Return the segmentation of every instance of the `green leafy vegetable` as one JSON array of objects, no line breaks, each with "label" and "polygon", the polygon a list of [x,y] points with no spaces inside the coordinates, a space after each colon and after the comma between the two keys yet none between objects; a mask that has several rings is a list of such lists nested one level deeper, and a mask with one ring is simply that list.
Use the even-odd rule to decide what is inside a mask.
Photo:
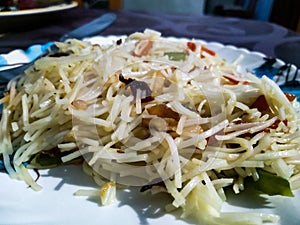
[{"label": "green leafy vegetable", "polygon": [[59,150],[55,148],[56,149],[54,149],[47,151],[42,151],[36,154],[30,161],[30,165],[34,166],[36,168],[45,168],[54,167],[58,166],[62,164],[61,158],[61,154]]},{"label": "green leafy vegetable", "polygon": [[246,180],[245,185],[253,185],[254,188],[259,191],[269,195],[271,196],[276,195],[280,195],[289,197],[293,197],[294,196],[291,190],[289,182],[285,179],[281,177],[276,175],[260,169],[257,170],[257,171],[259,175],[259,179],[256,181],[252,181],[254,180],[250,178]]},{"label": "green leafy vegetable", "polygon": [[184,61],[186,57],[186,54],[183,52],[165,52],[164,55],[167,55],[169,59],[169,60],[176,61]]},{"label": "green leafy vegetable", "polygon": [[[53,149],[45,151],[42,151],[32,156],[30,160],[27,162],[26,162],[29,168],[41,169],[57,167],[63,164],[62,157],[66,156],[69,153],[67,152],[62,152],[57,148],[53,148]],[[76,158],[71,160],[67,163],[63,163],[66,164],[78,164],[82,163],[83,158],[82,157],[78,157]]]}]

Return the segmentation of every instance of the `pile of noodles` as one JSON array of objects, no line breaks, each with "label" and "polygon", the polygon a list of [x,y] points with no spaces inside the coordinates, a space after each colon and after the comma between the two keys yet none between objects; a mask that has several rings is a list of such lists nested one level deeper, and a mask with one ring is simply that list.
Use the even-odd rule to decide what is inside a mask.
[{"label": "pile of noodles", "polygon": [[[69,162],[82,157],[85,170],[101,185],[104,179],[108,181],[105,190],[112,199],[115,194],[115,183],[131,186],[143,186],[168,192],[174,200],[167,208],[183,208],[183,217],[195,216],[201,224],[261,224],[268,221],[275,222],[279,216],[262,214],[243,214],[225,213],[221,211],[222,205],[226,199],[224,188],[231,187],[236,194],[245,189],[244,180],[250,178],[257,182],[260,178],[260,170],[287,180],[292,190],[300,187],[300,140],[299,121],[295,108],[299,106],[294,97],[284,94],[274,82],[266,77],[259,78],[249,73],[240,75],[235,64],[229,64],[215,53],[196,41],[175,41],[160,37],[158,32],[147,30],[143,33],[134,33],[124,40],[119,40],[108,46],[92,45],[88,43],[72,39],[62,43],[56,43],[61,52],[38,59],[23,75],[9,82],[7,94],[0,100],[3,107],[0,129],[0,151],[7,171],[12,178],[23,180],[35,190],[41,189],[28,172],[28,168],[51,167]],[[59,163],[42,165],[41,156],[59,157]]]}]

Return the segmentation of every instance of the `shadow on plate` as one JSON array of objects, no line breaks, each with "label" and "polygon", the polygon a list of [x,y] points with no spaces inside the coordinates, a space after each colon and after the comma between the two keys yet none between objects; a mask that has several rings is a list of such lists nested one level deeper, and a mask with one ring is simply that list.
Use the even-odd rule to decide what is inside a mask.
[{"label": "shadow on plate", "polygon": [[[129,189],[119,189],[117,193],[118,207],[128,206],[134,210],[138,217],[141,225],[145,225],[149,224],[148,219],[154,219],[159,218],[167,214],[165,208],[166,205],[172,202],[172,198],[166,193],[160,193],[153,195],[148,192],[140,192],[140,187],[133,187]],[[46,178],[48,177],[61,178],[61,180],[55,187],[54,191],[59,191],[63,186],[67,184],[80,186],[81,189],[87,188],[88,189],[95,189],[100,188],[94,181],[91,177],[84,173],[81,165],[67,165],[56,168],[49,169],[46,173],[41,173],[41,177]],[[95,203],[95,205],[99,205],[99,197],[87,197],[85,200]],[[180,221],[181,210],[177,210],[168,214],[173,216]],[[193,221],[189,220],[189,224],[197,224]]]},{"label": "shadow on plate", "polygon": [[[150,224],[149,220],[159,218],[167,214],[165,208],[166,205],[172,203],[172,198],[166,193],[160,193],[152,195],[150,192],[140,192],[140,187],[133,187],[129,189],[121,189],[117,191],[118,207],[129,206],[135,211],[139,220],[139,224],[145,225]],[[47,172],[40,175],[45,178],[50,177],[61,178],[61,181],[55,186],[55,191],[59,191],[65,184],[77,185],[83,188],[94,189],[100,188],[94,181],[94,180],[83,172],[81,165],[68,165],[66,166],[62,166],[58,168],[49,169]],[[248,187],[247,189],[239,194],[234,194],[232,190],[226,190],[227,202],[230,206],[242,207],[247,210],[248,209],[273,209],[277,207],[277,203],[271,200],[275,198],[270,198],[262,195],[252,187]],[[180,220],[181,210],[177,210],[168,214]],[[99,203],[99,198],[89,197],[85,199],[98,205]],[[189,224],[196,224],[195,220],[191,219],[187,219]],[[280,213],[284,209],[278,209]]]},{"label": "shadow on plate", "polygon": [[[140,188],[134,187],[136,188],[124,189],[118,192],[118,199],[120,202],[118,207],[121,207],[127,205],[131,207],[136,213],[139,219],[141,225],[145,225],[149,224],[148,220],[158,218],[166,215],[166,211],[164,207],[168,204],[172,202],[171,197],[166,193],[160,193],[153,195],[147,192],[143,193],[139,192]],[[176,218],[180,218],[178,212],[176,213],[172,213]]]},{"label": "shadow on plate", "polygon": [[46,174],[42,174],[41,177],[50,177],[61,178],[61,181],[56,185],[55,190],[55,191],[59,191],[62,187],[63,185],[68,184],[86,187],[93,188],[99,188],[92,178],[93,177],[91,177],[84,173],[81,165],[65,165],[67,166],[62,166],[55,168],[49,169]]},{"label": "shadow on plate", "polygon": [[227,203],[233,206],[241,207],[250,209],[254,209],[265,208],[263,209],[270,208],[274,208],[269,199],[269,198],[264,195],[260,195],[262,194],[249,185],[245,190],[240,192],[239,194],[235,194],[232,189],[226,189],[225,193],[227,198]]}]

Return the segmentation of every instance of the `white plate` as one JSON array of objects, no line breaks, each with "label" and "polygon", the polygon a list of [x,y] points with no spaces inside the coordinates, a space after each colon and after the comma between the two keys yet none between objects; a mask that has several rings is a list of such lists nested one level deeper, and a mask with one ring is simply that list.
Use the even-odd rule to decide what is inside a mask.
[{"label": "white plate", "polygon": [[[139,193],[137,189],[120,191],[118,193],[118,202],[110,206],[99,206],[97,199],[88,199],[84,197],[76,197],[72,194],[79,189],[91,189],[97,187],[90,177],[83,173],[80,166],[64,166],[64,167],[41,171],[42,175],[38,183],[44,187],[40,192],[35,192],[26,186],[23,182],[12,180],[5,174],[0,174],[0,181],[1,185],[0,192],[0,225],[7,225],[19,224],[26,225],[51,225],[55,224],[60,225],[81,225],[85,224],[92,225],[139,225],[164,225],[168,224],[177,225],[186,225],[195,224],[184,221],[179,218],[180,213],[170,214],[165,213],[163,208],[168,199],[166,195],[162,194],[152,196]],[[253,212],[276,213],[281,217],[280,225],[299,225],[300,218],[299,211],[300,192],[296,190],[294,198],[283,197],[279,196],[272,197],[260,196],[246,196],[247,193],[237,196],[230,196],[229,203],[224,204],[223,211],[248,212]]]},{"label": "white plate", "polygon": [[[38,183],[44,187],[40,192],[35,192],[29,188],[22,182],[10,179],[7,174],[0,173],[0,224],[51,225],[55,224],[64,225],[81,225],[85,224],[92,225],[121,225],[164,225],[168,224],[177,225],[181,225],[196,224],[191,221],[184,221],[179,218],[179,213],[167,214],[163,208],[169,197],[163,194],[152,196],[139,193],[137,189],[125,190],[117,192],[118,200],[115,204],[105,207],[99,205],[97,199],[88,199],[84,197],[76,197],[72,194],[79,189],[90,189],[98,187],[93,180],[82,172],[81,166],[70,165],[48,170],[41,171],[41,176]],[[254,196],[246,192],[240,195],[230,196],[228,202],[224,204],[223,211],[275,213],[281,217],[280,225],[298,225],[300,220],[300,211],[299,207],[300,197],[300,190],[294,192],[296,197],[292,198],[277,196],[270,197],[264,196]],[[227,46],[217,43],[207,43],[208,47],[216,51],[224,58],[234,62],[238,57],[241,61],[241,70],[250,70],[260,65],[263,61],[263,54],[251,52],[231,46]],[[93,43],[108,43],[108,41],[120,39],[120,37],[112,36],[107,38],[103,37],[96,37],[89,39],[85,39]]]},{"label": "white plate", "polygon": [[61,4],[47,7],[43,8],[30,9],[26,10],[9,11],[5,12],[0,12],[0,18],[14,17],[30,15],[41,14],[49,13],[54,12],[66,10],[71,9],[77,7],[78,3],[74,1],[69,4]]}]

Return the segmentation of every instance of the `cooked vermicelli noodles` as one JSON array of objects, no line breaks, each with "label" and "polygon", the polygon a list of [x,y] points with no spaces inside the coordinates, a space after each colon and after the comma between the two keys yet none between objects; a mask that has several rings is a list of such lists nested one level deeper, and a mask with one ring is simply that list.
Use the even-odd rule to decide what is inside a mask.
[{"label": "cooked vermicelli noodles", "polygon": [[[202,224],[260,224],[277,221],[279,216],[264,214],[243,214],[225,213],[220,210],[226,198],[224,189],[230,187],[236,194],[247,188],[246,181],[251,180],[257,183],[261,181],[268,186],[272,179],[279,179],[284,185],[284,193],[266,193],[275,194],[291,195],[290,189],[300,189],[300,142],[299,119],[295,108],[298,107],[296,100],[287,97],[274,82],[266,77],[258,78],[250,73],[240,74],[235,64],[229,64],[215,53],[196,41],[175,41],[160,37],[160,33],[147,29],[144,33],[134,33],[124,40],[106,46],[92,45],[72,38],[64,43],[56,43],[62,54],[49,55],[40,59],[21,76],[11,81],[8,86],[8,92],[1,100],[3,107],[1,122],[0,150],[6,170],[11,177],[23,180],[35,190],[40,190],[41,186],[29,175],[28,168],[49,168],[83,158],[84,171],[93,176],[98,185],[103,185],[101,198],[104,204],[110,203],[115,195],[115,184],[134,186],[142,186],[151,188],[158,186],[170,194],[174,200],[166,208],[183,208],[183,217],[193,216]],[[86,195],[87,191],[81,190],[76,195]]]}]

